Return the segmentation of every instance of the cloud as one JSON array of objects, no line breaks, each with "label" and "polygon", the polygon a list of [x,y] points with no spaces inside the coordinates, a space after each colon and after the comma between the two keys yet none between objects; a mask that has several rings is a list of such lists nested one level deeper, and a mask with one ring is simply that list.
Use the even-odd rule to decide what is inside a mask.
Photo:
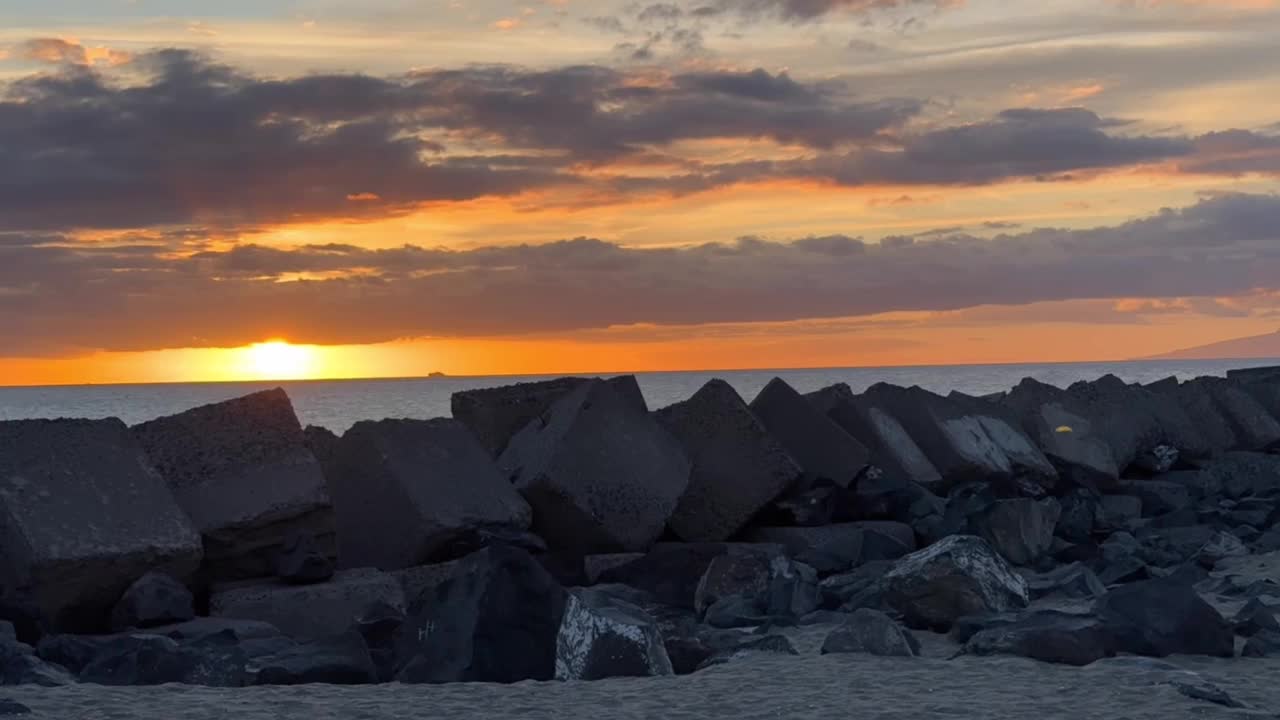
[{"label": "cloud", "polygon": [[746,18],[777,18],[791,22],[812,21],[832,14],[841,13],[860,15],[897,11],[930,12],[957,7],[963,5],[963,0],[712,0],[708,3],[699,5],[691,12],[696,15],[732,14]]},{"label": "cloud", "polygon": [[[265,79],[186,51],[164,50],[139,55],[123,69],[69,64],[10,82],[0,100],[0,231],[197,226],[229,231],[304,220],[373,218],[408,212],[428,203],[551,192],[564,204],[616,202],[640,196],[689,194],[741,183],[802,179],[849,187],[981,185],[1019,179],[1062,180],[1091,172],[1159,163],[1167,172],[1227,175],[1280,173],[1280,139],[1269,131],[1229,130],[1198,136],[1140,134],[1131,125],[1082,108],[1008,109],[988,119],[957,125],[925,124],[926,99],[860,97],[842,82],[799,80],[784,72],[707,70],[674,73],[585,65],[538,70],[506,65],[423,70],[395,77],[335,73]],[[691,141],[743,141],[728,163],[705,153],[680,153]]]},{"label": "cloud", "polygon": [[28,60],[51,64],[66,64],[84,66],[103,64],[110,66],[117,66],[127,64],[133,60],[133,55],[127,52],[100,46],[96,47],[86,47],[77,40],[60,38],[36,38],[21,44],[18,48],[18,56]]},{"label": "cloud", "polygon": [[[450,250],[409,245],[380,250],[338,245],[273,248],[252,245],[190,253],[152,244],[82,247],[37,236],[0,245],[0,331],[15,355],[53,346],[116,349],[243,344],[286,329],[296,342],[355,343],[424,336],[483,336],[568,331],[634,324],[679,325],[852,317],[895,311],[933,311],[1075,299],[1229,297],[1278,289],[1280,274],[1280,195],[1223,195],[1119,225],[1086,230],[1039,229],[987,239],[958,234],[874,244],[839,235],[783,243],[754,238],[677,248],[632,248],[586,238],[546,244]],[[307,273],[328,279],[284,282]]]}]

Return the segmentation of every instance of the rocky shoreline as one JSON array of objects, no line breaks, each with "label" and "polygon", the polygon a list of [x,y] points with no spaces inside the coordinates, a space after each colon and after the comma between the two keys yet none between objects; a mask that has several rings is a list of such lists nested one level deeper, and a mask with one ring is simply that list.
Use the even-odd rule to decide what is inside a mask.
[{"label": "rocky shoreline", "polygon": [[[381,685],[401,698],[412,685],[470,683],[541,687],[541,683],[695,676],[697,684],[653,686],[681,693],[718,678],[761,683],[786,663],[833,672],[844,655],[898,668],[903,662],[982,673],[1015,661],[1067,672],[1140,673],[1184,702],[1240,713],[1260,712],[1259,701],[1238,699],[1221,673],[1257,674],[1280,653],[1280,368],[1258,368],[1214,378],[1129,385],[1111,376],[1061,389],[1026,379],[1007,393],[981,398],[879,384],[858,395],[839,385],[803,396],[777,379],[749,403],[722,381],[712,381],[685,402],[650,412],[633,377],[560,380],[457,393],[451,420],[361,422],[340,437],[320,428],[301,428],[283,390],[269,391],[129,427],[117,420],[0,421],[0,677],[21,704],[82,697],[94,686],[200,686],[209,698],[302,684]],[[1217,681],[1186,670],[1186,656],[1213,658]]]}]

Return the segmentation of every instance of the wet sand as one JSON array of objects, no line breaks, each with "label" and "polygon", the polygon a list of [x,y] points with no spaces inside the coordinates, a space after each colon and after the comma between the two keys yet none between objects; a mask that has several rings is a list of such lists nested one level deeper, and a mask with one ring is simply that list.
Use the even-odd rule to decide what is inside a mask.
[{"label": "wet sand", "polygon": [[438,718],[461,720],[496,718],[619,720],[650,718],[689,720],[708,718],[882,718],[889,720],[931,718],[991,718],[1025,720],[1108,718],[1136,720],[1280,717],[1280,660],[1174,657],[1164,661],[1199,674],[1248,707],[1237,710],[1186,697],[1163,682],[1170,674],[1127,659],[1107,660],[1082,669],[1015,658],[946,657],[955,647],[936,638],[925,638],[925,658],[880,658],[862,655],[816,655],[817,630],[796,638],[802,656],[759,655],[685,677],[611,680],[591,683],[522,683],[514,685],[392,685],[356,687],[311,686],[278,688],[214,689],[171,685],[153,688],[113,688],[84,685],[56,689],[4,688],[0,693],[34,709],[29,717],[65,720],[222,720]]}]

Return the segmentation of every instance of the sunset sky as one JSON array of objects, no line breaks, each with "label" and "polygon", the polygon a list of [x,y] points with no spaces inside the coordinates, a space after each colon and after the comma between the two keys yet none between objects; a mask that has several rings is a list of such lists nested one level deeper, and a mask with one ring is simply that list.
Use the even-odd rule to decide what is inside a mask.
[{"label": "sunset sky", "polygon": [[1280,330],[1280,0],[614,0],[288,0],[0,0],[0,384],[219,380],[282,376],[333,377],[584,372],[1125,359]]}]

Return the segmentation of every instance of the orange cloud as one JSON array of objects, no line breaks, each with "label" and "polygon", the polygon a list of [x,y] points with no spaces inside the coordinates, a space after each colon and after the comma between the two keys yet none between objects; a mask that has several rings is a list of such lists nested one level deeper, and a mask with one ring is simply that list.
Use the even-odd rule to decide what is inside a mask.
[{"label": "orange cloud", "polygon": [[506,31],[514,30],[522,24],[521,20],[517,18],[503,18],[492,23],[490,27],[495,30]]},{"label": "orange cloud", "polygon": [[19,47],[21,56],[28,60],[53,64],[66,64],[86,66],[101,64],[116,66],[127,64],[133,60],[133,55],[125,51],[116,50],[103,46],[92,47],[83,45],[76,38],[39,38],[28,41]]}]

